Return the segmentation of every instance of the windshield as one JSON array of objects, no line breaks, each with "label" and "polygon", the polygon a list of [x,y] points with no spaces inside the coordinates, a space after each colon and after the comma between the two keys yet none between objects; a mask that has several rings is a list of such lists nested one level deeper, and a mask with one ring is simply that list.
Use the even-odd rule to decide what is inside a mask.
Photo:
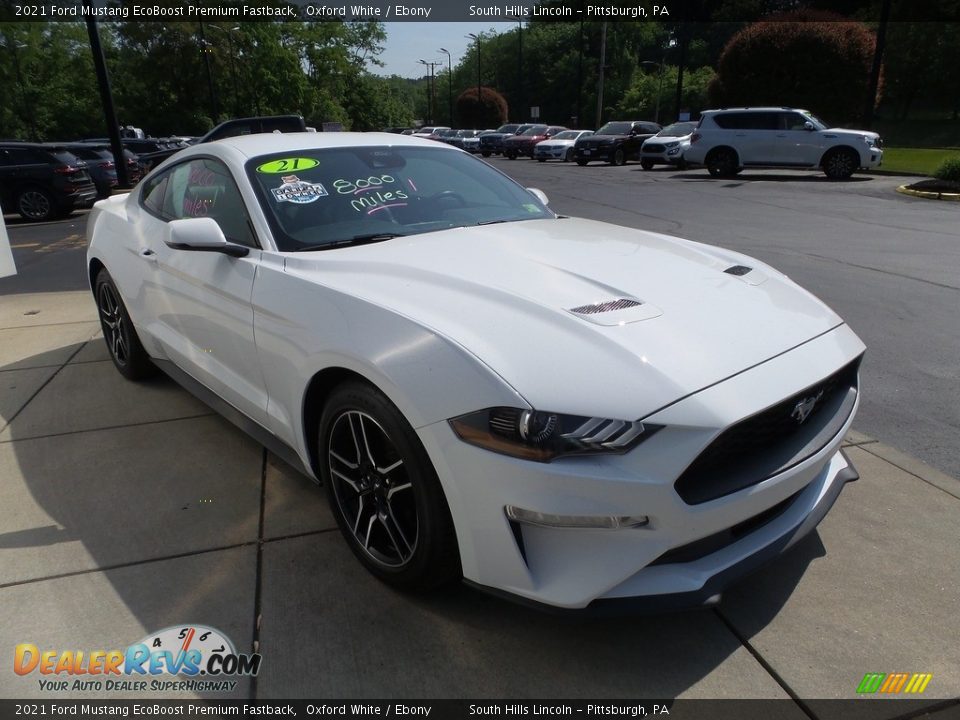
[{"label": "windshield", "polygon": [[576,139],[581,133],[581,131],[575,131],[568,130],[557,133],[552,139],[559,140],[565,140]]},{"label": "windshield", "polygon": [[376,241],[459,227],[556,217],[528,191],[484,162],[468,154],[445,148],[371,146],[346,148],[309,149],[257,157],[247,162],[247,172],[281,251],[319,250],[346,244]]},{"label": "windshield", "polygon": [[815,123],[813,124],[820,126],[816,129],[821,130],[828,129],[830,126],[818,117],[808,112],[804,114]]},{"label": "windshield", "polygon": [[499,127],[495,132],[506,133],[515,133],[520,126],[516,124],[506,124]]},{"label": "windshield", "polygon": [[656,135],[663,137],[682,137],[690,134],[697,128],[697,123],[691,122],[685,122],[681,123],[675,123],[667,126]]},{"label": "windshield", "polygon": [[631,122],[611,122],[606,124],[597,131],[596,134],[601,135],[626,135],[630,133],[632,126]]},{"label": "windshield", "polygon": [[547,131],[548,127],[544,125],[534,125],[525,130],[522,134],[524,136],[532,136],[544,134]]}]

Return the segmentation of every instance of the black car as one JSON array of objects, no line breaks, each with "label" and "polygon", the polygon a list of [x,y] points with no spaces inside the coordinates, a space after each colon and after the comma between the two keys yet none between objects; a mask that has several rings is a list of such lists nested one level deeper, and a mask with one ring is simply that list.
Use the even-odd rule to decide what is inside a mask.
[{"label": "black car", "polygon": [[483,157],[489,157],[493,154],[503,153],[503,141],[508,137],[521,133],[531,127],[533,124],[506,124],[501,126],[495,131],[482,133],[480,137],[480,151]]},{"label": "black car", "polygon": [[[108,144],[100,144],[89,142],[82,143],[65,143],[64,147],[86,163],[89,172],[97,189],[99,198],[108,197],[119,183],[112,151]],[[127,168],[127,178],[131,185],[135,185],[141,178],[142,174],[136,154],[124,147],[123,152]]]},{"label": "black car", "polygon": [[[303,132],[307,130],[303,117],[298,115],[280,115],[244,118],[237,118],[225,121],[191,144],[198,144],[218,140],[223,138],[253,134],[279,132],[283,133],[294,132]],[[141,165],[146,173],[187,145],[185,144],[146,153],[138,153]]]},{"label": "black car", "polygon": [[639,159],[642,143],[663,129],[656,123],[640,121],[610,121],[603,126],[592,135],[579,138],[575,145],[575,157],[578,165],[583,166],[593,160],[602,160],[615,165],[624,165],[628,159]]},{"label": "black car", "polygon": [[27,220],[44,221],[68,214],[74,210],[92,206],[97,196],[97,190],[86,168],[86,163],[61,146],[52,144],[14,142],[16,143],[0,143],[0,202],[6,210],[15,210]]}]

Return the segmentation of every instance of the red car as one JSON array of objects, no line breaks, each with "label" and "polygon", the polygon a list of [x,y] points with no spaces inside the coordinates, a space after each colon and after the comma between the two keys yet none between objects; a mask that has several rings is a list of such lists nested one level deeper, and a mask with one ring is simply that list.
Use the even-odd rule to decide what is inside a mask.
[{"label": "red car", "polygon": [[503,142],[503,155],[512,160],[521,155],[532,158],[534,146],[538,143],[568,128],[560,126],[533,125],[521,134],[507,137]]}]

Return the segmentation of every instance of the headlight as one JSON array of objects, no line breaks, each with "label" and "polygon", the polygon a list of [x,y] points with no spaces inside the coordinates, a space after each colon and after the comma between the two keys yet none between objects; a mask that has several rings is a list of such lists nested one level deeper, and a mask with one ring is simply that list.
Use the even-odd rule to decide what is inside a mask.
[{"label": "headlight", "polygon": [[678,146],[679,145],[679,141],[673,141],[675,142],[670,142],[666,144],[667,149],[668,148],[674,148]]},{"label": "headlight", "polygon": [[541,462],[549,462],[558,457],[566,455],[625,453],[663,427],[639,422],[586,417],[506,407],[494,407],[467,414],[449,420],[450,425],[460,439],[475,446],[510,456]]}]

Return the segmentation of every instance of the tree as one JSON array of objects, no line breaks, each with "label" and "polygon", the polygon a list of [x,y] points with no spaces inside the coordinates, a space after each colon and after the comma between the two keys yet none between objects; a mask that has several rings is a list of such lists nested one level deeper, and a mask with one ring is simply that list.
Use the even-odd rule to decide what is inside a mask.
[{"label": "tree", "polygon": [[497,91],[488,87],[481,87],[480,100],[478,104],[477,87],[472,87],[461,93],[455,101],[455,113],[460,127],[481,129],[488,128],[493,128],[505,123],[508,117],[508,107],[505,98]]},{"label": "tree", "polygon": [[720,106],[791,106],[805,108],[828,117],[834,122],[854,121],[860,115],[867,90],[875,43],[874,35],[863,23],[847,20],[836,14],[823,11],[798,11],[773,16],[748,26],[732,37],[719,58],[717,80],[711,86],[711,103]]}]

